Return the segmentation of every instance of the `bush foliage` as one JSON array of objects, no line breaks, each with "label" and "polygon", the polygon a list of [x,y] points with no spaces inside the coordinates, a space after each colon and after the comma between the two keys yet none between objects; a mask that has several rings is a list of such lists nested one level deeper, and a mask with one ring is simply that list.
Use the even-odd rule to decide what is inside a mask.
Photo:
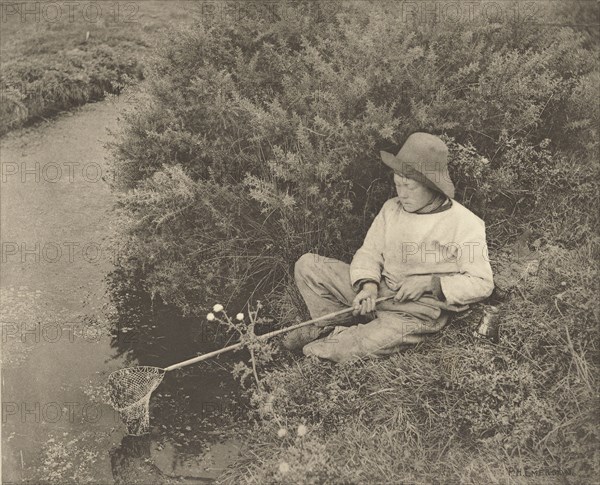
[{"label": "bush foliage", "polygon": [[[273,388],[290,393],[295,385],[301,397],[279,396],[284,415],[335,429],[314,437],[314,453],[273,443],[254,443],[272,455],[275,448],[313,463],[300,478],[317,482],[339,476],[341,481],[390,480],[396,471],[408,480],[444,476],[477,481],[498,473],[588,474],[597,469],[597,429],[590,425],[595,404],[598,338],[590,329],[599,322],[589,293],[595,284],[587,258],[597,258],[598,131],[600,115],[596,99],[599,83],[597,34],[558,25],[561,10],[544,10],[542,18],[479,18],[450,22],[410,22],[393,2],[287,2],[281,11],[255,2],[249,15],[203,14],[191,27],[172,32],[161,45],[147,71],[148,82],[136,105],[124,114],[123,129],[114,147],[115,186],[123,190],[119,207],[120,266],[135,275],[141,267],[147,291],[191,314],[204,314],[214,301],[242,303],[259,294],[276,314],[290,314],[290,306],[302,307],[292,289],[291,270],[296,259],[306,251],[349,261],[383,202],[394,194],[390,174],[377,157],[380,150],[396,151],[411,132],[424,131],[442,135],[450,148],[452,177],[457,187],[457,198],[486,221],[492,258],[526,228],[541,253],[565,256],[560,266],[549,255],[547,271],[570,273],[569,294],[550,273],[539,288],[526,287],[507,303],[508,336],[501,353],[465,343],[466,330],[431,344],[424,356],[420,351],[355,368],[303,365],[268,374]],[[244,470],[257,481],[283,478],[271,473],[276,454]],[[394,442],[387,452],[358,462],[362,448],[382,450]],[[328,397],[326,385],[337,386],[345,379],[352,384]],[[495,450],[497,461],[487,462],[487,450]],[[373,424],[380,433],[364,437]],[[547,300],[560,289],[563,299]],[[349,464],[341,473],[337,459]],[[318,449],[329,453],[317,459]]]},{"label": "bush foliage", "polygon": [[2,6],[2,21],[0,89],[2,93],[2,102],[0,106],[0,135],[27,124],[89,102],[101,100],[108,93],[119,94],[132,78],[140,80],[143,76],[143,56],[150,45],[148,34],[164,26],[167,22],[186,13],[178,0],[166,3],[154,0],[125,4],[67,4],[27,0]]},{"label": "bush foliage", "polygon": [[[388,172],[378,158],[379,149],[395,151],[412,131],[422,130],[445,135],[452,150],[452,174],[458,189],[458,198],[488,222],[491,245],[501,245],[523,224],[535,224],[536,236],[574,246],[591,234],[596,220],[592,211],[572,211],[573,207],[592,206],[596,196],[598,111],[593,102],[598,85],[598,64],[583,35],[572,30],[509,19],[504,22],[477,21],[420,25],[406,21],[386,3],[301,3],[278,18],[266,7],[235,22],[226,15],[203,16],[192,28],[172,33],[159,50],[150,68],[147,93],[126,117],[124,132],[115,149],[117,179],[122,187],[136,189],[124,204],[137,207],[136,232],[155,226],[171,210],[170,223],[152,231],[156,238],[136,240],[134,255],[155,268],[148,284],[168,301],[194,301],[204,308],[216,295],[233,294],[252,278],[252,286],[268,292],[288,276],[288,268],[304,252],[311,251],[348,260],[359,245],[368,225],[384,200],[392,195]],[[144,203],[147,198],[161,197],[174,197],[169,208]],[[177,201],[177,190],[189,191],[189,198]],[[158,238],[164,244],[161,256],[153,250]],[[210,212],[199,208],[211,204]]]}]

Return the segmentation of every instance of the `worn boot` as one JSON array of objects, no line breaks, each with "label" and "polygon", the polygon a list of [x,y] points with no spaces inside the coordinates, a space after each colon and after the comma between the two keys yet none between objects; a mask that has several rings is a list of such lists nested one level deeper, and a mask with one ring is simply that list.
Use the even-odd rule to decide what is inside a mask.
[{"label": "worn boot", "polygon": [[288,350],[301,350],[306,344],[326,335],[332,331],[333,327],[321,327],[314,325],[310,325],[288,332],[281,341],[283,347]]}]

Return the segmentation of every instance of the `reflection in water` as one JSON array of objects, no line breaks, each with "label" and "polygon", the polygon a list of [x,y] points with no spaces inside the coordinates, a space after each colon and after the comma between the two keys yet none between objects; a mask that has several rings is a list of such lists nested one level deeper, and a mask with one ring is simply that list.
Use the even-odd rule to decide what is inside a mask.
[{"label": "reflection in water", "polygon": [[157,466],[150,462],[150,449],[151,439],[149,435],[144,436],[125,436],[122,441],[120,446],[110,451],[111,467],[116,484],[143,484],[154,483],[158,484],[169,483],[176,483],[168,478]]},{"label": "reflection in water", "polygon": [[141,277],[137,275],[125,275],[123,270],[116,270],[108,276],[108,285],[110,289],[110,296],[116,312],[112,317],[113,338],[112,345],[119,355],[125,355],[130,362],[134,362],[138,365],[153,365],[159,367],[164,367],[195,355],[220,348],[232,342],[234,335],[225,333],[224,327],[213,324],[209,327],[206,320],[195,317],[182,317],[176,309],[162,303],[158,297],[153,299],[137,285]]},{"label": "reflection in water", "polygon": [[[241,359],[244,354],[232,353],[169,373],[152,395],[150,405],[150,418],[151,434],[138,437],[126,435],[120,446],[111,451],[111,464],[116,483],[181,483],[181,477],[186,477],[187,483],[197,483],[216,478],[218,468],[222,470],[234,460],[237,453],[237,444],[227,440],[231,437],[227,432],[236,421],[245,417],[247,405],[237,392],[237,385],[230,372],[231,363]],[[113,336],[111,346],[131,365],[148,365],[163,367],[224,346],[232,342],[232,336],[205,327],[206,323],[194,318],[184,318],[174,309],[151,298],[131,282],[138,278],[127,278],[118,270],[109,276],[108,282],[115,311],[112,317]],[[206,456],[211,456],[212,465],[206,464]],[[178,462],[178,468],[166,464]],[[189,466],[192,461],[196,462],[196,466]]]},{"label": "reflection in water", "polygon": [[157,448],[150,435],[144,436],[125,436],[120,445],[110,451],[111,467],[116,485],[179,484],[199,484],[213,481],[212,477],[174,475],[164,473],[153,461],[157,459],[150,451]]}]

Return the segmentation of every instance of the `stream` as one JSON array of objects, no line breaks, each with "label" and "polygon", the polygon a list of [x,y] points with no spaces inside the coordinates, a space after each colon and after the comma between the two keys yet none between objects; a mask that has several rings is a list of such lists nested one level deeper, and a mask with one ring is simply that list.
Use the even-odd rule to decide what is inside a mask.
[{"label": "stream", "polygon": [[115,198],[106,182],[108,129],[117,129],[118,106],[112,100],[83,106],[48,123],[10,133],[0,140],[2,171],[0,210],[2,249],[2,269],[0,279],[0,320],[2,324],[2,483],[141,483],[206,483],[215,480],[235,459],[242,445],[227,432],[244,413],[225,359],[217,359],[168,374],[153,395],[150,410],[151,433],[140,437],[128,436],[118,415],[108,403],[105,384],[110,371],[135,364],[165,366],[228,343],[202,337],[198,320],[182,318],[174,310],[155,302],[136,287],[135,281],[123,279],[114,266],[114,251],[109,244]]}]

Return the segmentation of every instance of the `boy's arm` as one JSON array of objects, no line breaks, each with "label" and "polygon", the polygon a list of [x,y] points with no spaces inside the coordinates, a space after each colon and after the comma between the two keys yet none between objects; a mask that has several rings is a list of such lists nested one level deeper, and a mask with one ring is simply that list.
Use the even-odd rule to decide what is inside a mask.
[{"label": "boy's arm", "polygon": [[[466,305],[485,299],[492,293],[494,286],[492,271],[488,256],[484,222],[478,219],[470,222],[464,230],[459,232],[455,247],[459,248],[456,257],[460,273],[446,276],[440,274],[439,283],[441,292],[449,304]],[[433,277],[434,285],[437,278]],[[434,286],[434,294],[436,290]]]},{"label": "boy's arm", "polygon": [[379,284],[383,267],[383,251],[385,231],[385,225],[384,208],[382,208],[374,220],[368,231],[362,246],[357,251],[354,256],[350,266],[350,276],[353,289],[358,293],[365,282],[370,281]]},{"label": "boy's arm", "polygon": [[355,282],[353,286],[355,286],[358,290],[362,289],[363,285],[367,283],[373,283],[378,286],[379,286],[379,281],[377,281],[373,279],[369,279],[365,278],[366,279],[361,279]]}]

